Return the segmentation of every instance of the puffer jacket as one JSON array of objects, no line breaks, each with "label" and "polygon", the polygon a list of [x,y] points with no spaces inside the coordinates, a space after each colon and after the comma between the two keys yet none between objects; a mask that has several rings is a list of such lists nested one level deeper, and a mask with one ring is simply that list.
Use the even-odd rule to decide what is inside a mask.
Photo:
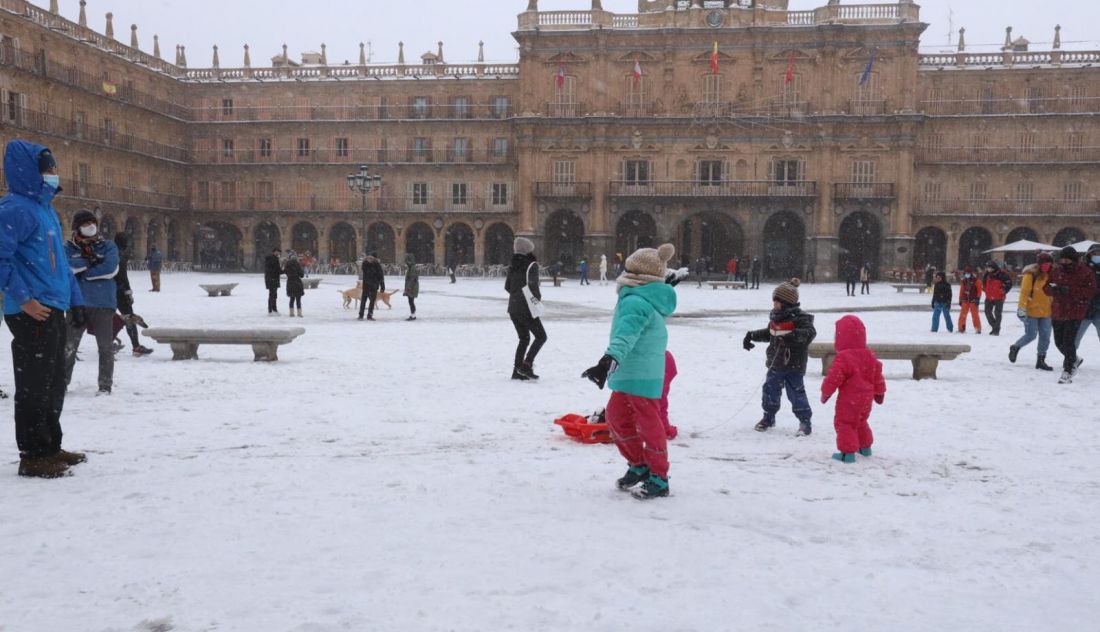
[{"label": "puffer jacket", "polygon": [[505,290],[509,293],[508,314],[522,318],[530,318],[531,314],[522,290],[525,285],[529,288],[533,296],[541,301],[541,292],[539,286],[539,267],[533,254],[517,254],[513,255],[506,279]]},{"label": "puffer jacket", "polygon": [[65,243],[65,253],[69,263],[78,281],[85,305],[94,308],[117,309],[117,286],[115,280],[120,268],[120,259],[118,250],[114,242],[101,238],[97,238],[89,244],[93,255],[90,259],[82,247],[72,240]]},{"label": "puffer jacket", "polygon": [[968,303],[979,304],[981,299],[983,288],[981,280],[976,277],[968,279],[964,277],[960,283],[959,292],[959,304],[963,305]]},{"label": "puffer jacket", "polygon": [[605,352],[619,363],[619,368],[610,377],[608,387],[612,390],[645,398],[658,400],[662,398],[665,382],[666,354],[668,336],[665,321],[676,310],[677,298],[674,287],[662,282],[656,282],[634,287],[626,286],[619,288],[618,299],[613,318],[609,344]]},{"label": "puffer jacket", "polygon": [[933,307],[938,304],[950,305],[953,297],[953,292],[951,284],[945,280],[934,283],[932,303]]},{"label": "puffer jacket", "polygon": [[6,315],[20,314],[23,304],[32,299],[48,307],[63,311],[85,303],[72,269],[64,261],[64,238],[58,216],[50,204],[59,190],[46,184],[38,169],[38,157],[47,147],[20,140],[13,140],[7,144],[4,156],[4,174],[9,192],[0,201],[0,252],[0,290],[5,294],[4,311]]},{"label": "puffer jacket", "polygon": [[1056,321],[1079,321],[1084,319],[1097,288],[1097,280],[1093,272],[1083,264],[1078,262],[1068,267],[1057,265],[1052,268],[1049,281],[1043,290],[1053,298],[1052,311],[1052,318]]},{"label": "puffer jacket", "polygon": [[1052,317],[1052,297],[1044,291],[1049,279],[1048,274],[1042,272],[1038,264],[1032,264],[1025,267],[1021,276],[1020,293],[1018,307],[1026,310],[1028,318],[1044,319]]},{"label": "puffer jacket", "polygon": [[824,398],[829,398],[839,390],[836,406],[836,423],[858,424],[867,420],[874,400],[885,396],[886,388],[881,363],[866,344],[866,330],[859,318],[849,315],[837,320],[834,346],[837,354],[821,387]]},{"label": "puffer jacket", "polygon": [[1004,270],[997,270],[991,273],[986,273],[983,278],[984,291],[987,300],[994,301],[1004,301],[1012,286],[1012,279]]},{"label": "puffer jacket", "polygon": [[418,297],[419,293],[419,274],[416,265],[415,257],[411,253],[406,255],[405,259],[406,267],[406,271],[403,295],[414,299]]},{"label": "puffer jacket", "polygon": [[804,375],[806,371],[808,360],[808,347],[816,337],[817,332],[814,326],[814,316],[802,311],[797,304],[772,313],[768,328],[753,331],[748,334],[752,342],[770,342],[766,352],[767,366],[772,370],[797,372]]}]

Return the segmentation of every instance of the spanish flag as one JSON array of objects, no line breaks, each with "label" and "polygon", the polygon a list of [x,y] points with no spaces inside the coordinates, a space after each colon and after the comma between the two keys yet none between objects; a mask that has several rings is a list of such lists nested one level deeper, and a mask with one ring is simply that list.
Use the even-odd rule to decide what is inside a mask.
[{"label": "spanish flag", "polygon": [[719,70],[719,46],[716,40],[713,45],[713,51],[711,57],[711,69],[713,74],[718,74]]},{"label": "spanish flag", "polygon": [[117,93],[117,86],[112,82],[108,80],[104,80],[102,84],[102,89],[105,94],[113,96]]}]

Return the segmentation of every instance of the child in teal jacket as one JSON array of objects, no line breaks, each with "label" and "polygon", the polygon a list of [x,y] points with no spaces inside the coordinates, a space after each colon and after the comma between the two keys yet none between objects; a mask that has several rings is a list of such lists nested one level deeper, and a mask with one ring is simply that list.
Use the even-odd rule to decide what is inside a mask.
[{"label": "child in teal jacket", "polygon": [[667,265],[675,253],[674,245],[666,244],[657,249],[647,248],[639,249],[627,259],[624,272],[617,280],[619,299],[614,313],[609,344],[601,361],[582,374],[602,389],[606,381],[613,392],[606,409],[607,421],[616,445],[630,466],[626,474],[616,482],[619,489],[626,491],[642,482],[642,488],[633,494],[642,500],[669,495],[667,439],[661,416],[661,401],[665,384],[667,333],[665,321],[676,309],[676,293],[672,286],[666,283]]}]

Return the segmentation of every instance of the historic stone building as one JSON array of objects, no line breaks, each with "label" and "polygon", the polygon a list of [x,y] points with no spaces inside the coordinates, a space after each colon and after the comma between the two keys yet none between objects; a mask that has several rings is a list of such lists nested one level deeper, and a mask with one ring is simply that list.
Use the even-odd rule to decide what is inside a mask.
[{"label": "historic stone building", "polygon": [[[910,1],[867,5],[829,3],[812,11],[789,11],[786,0],[641,0],[636,15],[606,13],[598,0],[580,11],[540,11],[535,0],[517,18],[518,64],[451,63],[439,49],[392,65],[329,63],[324,48],[294,61],[286,51],[254,67],[247,46],[232,55],[242,63],[223,64],[227,51],[213,50],[210,68],[189,68],[186,49],[176,48],[174,64],[141,50],[136,26],[126,46],[115,38],[110,13],[103,35],[87,27],[85,0],[76,23],[22,0],[0,0],[0,141],[21,135],[55,148],[67,193],[57,204],[66,217],[80,207],[97,208],[110,229],[133,233],[139,253],[155,242],[174,260],[252,268],[273,245],[316,253],[321,260],[352,260],[367,247],[391,262],[410,252],[422,263],[504,263],[516,233],[534,237],[544,260],[560,258],[568,267],[581,257],[622,252],[661,240],[674,240],[686,262],[705,256],[719,269],[733,255],[760,257],[770,277],[800,274],[812,266],[820,279],[835,277],[844,261],[871,262],[876,270],[972,264],[989,247],[1024,237],[1062,244],[1100,235],[1100,185],[1092,181],[1100,162],[1099,52],[1027,50],[1027,41],[1008,37],[1001,53],[968,53],[961,37],[957,54],[921,55],[919,7]],[[381,189],[360,197],[345,180],[362,165],[383,176]]]}]

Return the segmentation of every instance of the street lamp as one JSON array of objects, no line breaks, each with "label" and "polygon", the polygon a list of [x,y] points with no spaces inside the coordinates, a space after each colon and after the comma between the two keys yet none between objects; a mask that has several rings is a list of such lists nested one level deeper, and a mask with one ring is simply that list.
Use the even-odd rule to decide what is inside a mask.
[{"label": "street lamp", "polygon": [[377,174],[373,175],[369,174],[369,165],[360,165],[358,173],[346,175],[347,185],[350,191],[358,191],[361,195],[361,209],[363,213],[362,219],[363,251],[367,253],[367,244],[368,238],[366,218],[367,208],[367,195],[374,190],[381,188],[382,180],[382,176]]}]

